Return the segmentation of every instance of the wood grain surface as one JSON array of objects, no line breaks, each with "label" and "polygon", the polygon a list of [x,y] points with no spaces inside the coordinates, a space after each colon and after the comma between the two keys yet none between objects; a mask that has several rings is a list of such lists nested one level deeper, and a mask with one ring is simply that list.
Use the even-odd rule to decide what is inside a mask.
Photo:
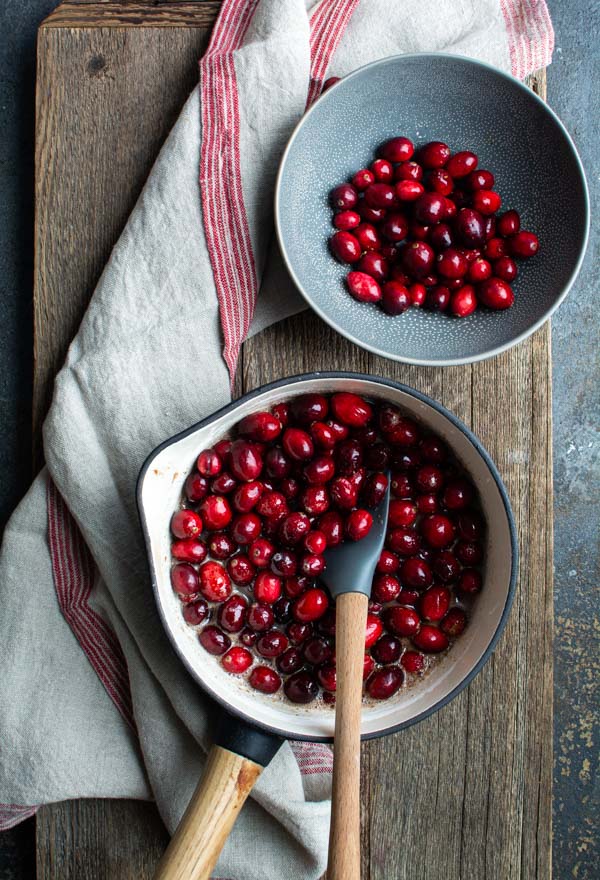
[{"label": "wood grain surface", "polygon": [[[552,506],[550,325],[499,358],[471,366],[441,369],[406,366],[378,358],[349,343],[309,312],[270,328],[244,345],[237,388],[242,391],[284,376],[315,369],[349,369],[395,378],[435,397],[471,426],[494,458],[505,481],[517,519],[521,552],[519,588],[508,625],[492,659],[467,689],[441,711],[415,727],[362,746],[362,839],[364,880],[504,880],[551,877],[552,669]],[[117,4],[69,4],[53,15],[39,33],[36,160],[35,371],[34,427],[37,433],[49,402],[52,384],[96,282],[161,145],[197,76],[197,62],[208,37],[208,24],[218,4],[198,4],[198,20],[190,28],[189,3],[171,5],[168,26],[148,26],[141,12],[134,22],[101,17],[104,10]],[[41,808],[37,821],[38,880],[148,880],[168,840],[153,805],[128,802],[78,801]],[[71,18],[77,6],[86,6],[87,22]],[[544,73],[534,79],[535,90],[545,97]],[[174,11],[178,5],[187,8],[178,20]]]}]

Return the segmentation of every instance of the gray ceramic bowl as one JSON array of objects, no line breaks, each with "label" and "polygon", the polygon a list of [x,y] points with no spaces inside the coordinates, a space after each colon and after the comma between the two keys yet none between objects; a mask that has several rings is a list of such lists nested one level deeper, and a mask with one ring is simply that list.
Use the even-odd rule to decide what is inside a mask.
[{"label": "gray ceramic bowl", "polygon": [[[276,227],[283,256],[294,281],[310,305],[329,324],[356,344],[383,356],[410,363],[440,366],[474,362],[497,354],[527,337],[549,318],[567,294],[579,270],[585,250],[589,224],[588,194],[583,169],[571,138],[556,115],[526,85],[493,67],[461,57],[439,54],[424,54],[390,57],[355,71],[324,94],[303,118],[292,135],[282,159],[275,196]],[[377,145],[395,135],[409,135],[418,145],[433,140],[445,140],[453,150],[472,149],[479,155],[480,167],[492,170],[505,208],[515,208],[521,213],[522,227],[537,232],[542,247],[534,259],[521,262],[514,307],[502,313],[480,310],[462,321],[415,308],[397,317],[389,317],[376,306],[354,302],[345,289],[344,279],[349,267],[338,264],[329,253],[327,241],[332,232],[328,193],[335,186],[372,161]]]}]

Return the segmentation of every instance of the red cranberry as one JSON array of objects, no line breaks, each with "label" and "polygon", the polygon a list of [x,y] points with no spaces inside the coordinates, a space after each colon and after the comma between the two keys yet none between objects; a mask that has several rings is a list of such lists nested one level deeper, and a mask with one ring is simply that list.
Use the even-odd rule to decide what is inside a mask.
[{"label": "red cranberry", "polygon": [[413,524],[417,516],[417,509],[414,503],[408,500],[392,499],[390,502],[388,520],[390,526],[395,527],[407,527]]},{"label": "red cranberry", "polygon": [[462,207],[457,213],[454,223],[454,228],[458,237],[462,243],[468,247],[478,247],[484,244],[485,238],[484,218],[480,212],[467,207]]},{"label": "red cranberry", "polygon": [[222,469],[222,461],[214,449],[207,449],[202,451],[198,457],[196,464],[199,473],[207,477],[212,477],[217,475]]},{"label": "red cranberry", "polygon": [[389,608],[385,612],[385,622],[388,629],[397,636],[411,636],[419,630],[421,623],[420,616],[415,609],[401,606],[394,606]]},{"label": "red cranberry", "polygon": [[424,514],[437,512],[439,508],[438,500],[435,494],[429,493],[431,494],[422,494],[416,497],[416,505],[418,512]]},{"label": "red cranberry", "polygon": [[255,689],[266,694],[273,694],[281,687],[281,679],[275,671],[266,666],[257,666],[252,671],[249,677],[249,683]]},{"label": "red cranberry", "polygon": [[238,646],[234,646],[222,656],[221,663],[226,671],[232,674],[240,674],[246,671],[252,665],[253,659],[251,653],[245,648]]},{"label": "red cranberry", "polygon": [[301,503],[304,510],[311,516],[316,516],[325,512],[329,508],[330,502],[329,494],[326,488],[322,486],[311,486],[304,491],[301,497]]},{"label": "red cranberry", "polygon": [[467,621],[465,612],[461,608],[453,607],[446,615],[441,622],[440,629],[447,635],[451,637],[456,637],[462,634],[466,626]]},{"label": "red cranberry", "polygon": [[356,190],[362,192],[376,180],[372,171],[368,169],[361,169],[352,177],[352,184]]},{"label": "red cranberry", "polygon": [[450,592],[447,587],[441,586],[432,586],[422,596],[420,602],[420,610],[424,619],[433,622],[440,621],[446,614],[450,606],[451,596]]},{"label": "red cranberry", "polygon": [[276,664],[278,669],[283,673],[287,675],[291,674],[299,670],[304,665],[302,656],[300,652],[297,648],[291,647],[286,650],[277,657]]},{"label": "red cranberry", "polygon": [[282,426],[279,420],[271,413],[264,411],[251,414],[242,419],[237,428],[239,434],[249,440],[268,443],[273,441],[281,432]]},{"label": "red cranberry", "polygon": [[429,310],[436,311],[446,311],[449,306],[451,298],[451,293],[447,286],[439,285],[428,291],[426,296],[425,305]]},{"label": "red cranberry", "polygon": [[372,595],[377,601],[384,604],[392,601],[397,598],[400,592],[400,584],[397,578],[390,574],[381,573],[375,575],[372,588]]},{"label": "red cranberry", "polygon": [[330,426],[323,422],[314,422],[310,427],[310,432],[316,446],[320,449],[328,451],[334,448],[337,441],[337,439],[333,431]]},{"label": "red cranberry", "polygon": [[335,467],[332,459],[328,456],[317,456],[310,461],[304,468],[303,473],[306,480],[309,484],[315,485],[319,485],[331,480],[335,472]]},{"label": "red cranberry", "polygon": [[311,580],[304,576],[285,576],[284,587],[286,596],[291,599],[297,598],[301,594],[312,584]]},{"label": "red cranberry", "polygon": [[373,517],[367,510],[356,509],[351,512],[348,517],[346,523],[346,534],[349,539],[353,541],[357,541],[361,540],[367,536],[373,524]]},{"label": "red cranberry", "polygon": [[400,569],[400,580],[403,585],[412,588],[420,590],[424,590],[432,584],[433,578],[433,574],[428,564],[423,560],[414,557],[404,560]]},{"label": "red cranberry", "polygon": [[376,182],[370,186],[365,190],[364,196],[366,203],[370,208],[377,209],[388,209],[394,206],[396,202],[396,196],[393,187],[388,184]]},{"label": "red cranberry", "polygon": [[245,624],[246,613],[248,602],[241,596],[237,595],[233,595],[220,606],[217,617],[219,626],[224,630],[231,633],[236,633],[242,630]]},{"label": "red cranberry", "polygon": [[330,490],[333,503],[338,507],[344,510],[349,510],[355,506],[357,501],[357,490],[349,477],[341,476],[336,478],[332,481]]},{"label": "red cranberry", "polygon": [[321,575],[325,568],[325,561],[323,555],[313,554],[305,554],[301,559],[300,566],[302,573],[306,576],[315,578]]},{"label": "red cranberry", "polygon": [[518,276],[518,268],[516,263],[510,256],[506,256],[500,258],[494,262],[494,275],[502,280],[506,282],[511,282]]},{"label": "red cranberry", "polygon": [[361,217],[366,223],[373,224],[378,224],[382,222],[386,214],[386,210],[383,208],[375,208],[368,205],[365,199],[363,199],[359,202],[358,211]]},{"label": "red cranberry", "polygon": [[468,267],[467,261],[463,254],[456,248],[450,247],[438,255],[436,262],[436,269],[439,275],[445,278],[451,279],[462,278],[466,274]]},{"label": "red cranberry", "polygon": [[330,201],[333,208],[337,210],[345,210],[354,208],[358,200],[358,196],[356,190],[351,184],[343,183],[333,189],[330,194]]},{"label": "red cranberry", "polygon": [[[404,214],[395,212],[389,214],[381,226],[381,232],[388,241],[395,243],[402,241],[407,235],[409,227],[408,220]],[[419,186],[419,184],[409,184],[412,186]],[[396,184],[397,188],[403,184]],[[404,182],[405,186],[409,182]]]},{"label": "red cranberry", "polygon": [[492,276],[492,268],[490,263],[486,260],[482,258],[477,258],[470,264],[467,275],[468,280],[474,283],[477,283],[485,280]]},{"label": "red cranberry", "polygon": [[378,154],[390,162],[395,163],[405,162],[411,159],[415,150],[414,144],[407,137],[396,137],[385,142],[378,150]]},{"label": "red cranberry", "polygon": [[409,288],[409,293],[411,305],[418,308],[424,304],[426,297],[426,289],[424,285],[419,283],[414,283]]},{"label": "red cranberry", "polygon": [[196,472],[194,472],[188,476],[185,482],[185,494],[189,501],[196,503],[200,501],[204,498],[208,491],[209,486],[207,478]]},{"label": "red cranberry", "polygon": [[217,602],[222,602],[230,596],[232,591],[231,580],[227,572],[220,563],[213,561],[207,561],[201,566],[199,571],[200,583],[200,591],[204,598],[210,601]]},{"label": "red cranberry", "polygon": [[286,499],[280,492],[272,491],[267,491],[262,494],[257,503],[255,509],[259,515],[267,519],[279,521],[288,513],[288,507]]},{"label": "red cranberry", "polygon": [[399,605],[403,605],[407,606],[416,607],[419,599],[420,593],[416,590],[410,590],[403,588],[400,593],[397,600]]},{"label": "red cranberry", "polygon": [[257,479],[260,475],[263,465],[262,458],[256,446],[243,439],[240,439],[233,442],[230,454],[230,468],[233,475],[236,479],[243,481],[252,481]]},{"label": "red cranberry", "polygon": [[419,436],[419,430],[417,424],[412,420],[402,415],[396,407],[387,404],[381,406],[379,413],[379,421],[380,427],[388,442],[394,445],[405,447],[409,447],[414,445],[418,442]]},{"label": "red cranberry", "polygon": [[[387,261],[380,253],[373,251],[369,251],[362,256],[356,267],[357,272],[369,275],[380,283],[386,279],[389,273],[389,266]],[[349,273],[354,275],[355,273]]]},{"label": "red cranberry", "polygon": [[327,542],[325,534],[319,530],[314,530],[307,533],[304,540],[304,546],[308,553],[318,555],[320,555],[324,553],[327,547]]},{"label": "red cranberry", "polygon": [[405,651],[401,658],[401,664],[406,671],[410,673],[418,673],[423,671],[425,666],[425,658],[421,653],[413,651]]},{"label": "red cranberry", "polygon": [[291,641],[295,644],[300,644],[310,637],[313,632],[312,624],[308,623],[291,622],[287,627],[286,631]]},{"label": "red cranberry", "polygon": [[539,248],[539,239],[533,232],[525,231],[520,231],[510,237],[508,240],[510,252],[512,256],[522,259],[528,258],[534,256],[537,252]]},{"label": "red cranberry", "polygon": [[490,171],[479,169],[470,172],[466,177],[464,184],[466,188],[472,191],[481,190],[490,190],[493,188],[495,180],[494,176]]},{"label": "red cranberry", "polygon": [[373,473],[366,479],[365,484],[362,490],[362,497],[367,507],[372,508],[376,507],[384,498],[388,483],[388,477],[383,473]]},{"label": "red cranberry", "polygon": [[258,603],[270,605],[277,601],[281,595],[282,589],[282,585],[281,578],[271,572],[261,571],[256,577],[253,590],[256,599]]},{"label": "red cranberry", "polygon": [[291,545],[298,544],[310,529],[310,521],[306,514],[299,512],[295,512],[286,516],[283,520],[280,529],[280,536],[284,543]]},{"label": "red cranberry", "polygon": [[207,554],[207,547],[203,542],[196,539],[184,539],[174,542],[171,546],[171,553],[174,558],[181,562],[198,563],[203,562]]},{"label": "red cranberry", "polygon": [[318,523],[318,527],[325,535],[327,542],[329,548],[336,546],[343,541],[343,533],[344,527],[343,520],[340,514],[334,511],[329,511],[320,516]]},{"label": "red cranberry", "polygon": [[458,559],[466,566],[471,566],[480,564],[483,558],[483,552],[482,545],[477,542],[472,542],[461,540],[459,540],[455,546],[454,551]]},{"label": "red cranberry", "polygon": [[453,243],[453,236],[450,228],[451,227],[444,223],[439,223],[431,228],[429,235],[429,240],[433,247],[439,252],[451,247]]},{"label": "red cranberry", "polygon": [[482,587],[482,575],[477,569],[464,569],[459,578],[457,587],[460,591],[467,594],[473,594],[479,592]]},{"label": "red cranberry", "polygon": [[456,317],[461,318],[466,317],[474,312],[477,307],[477,300],[474,288],[470,285],[465,285],[452,294],[450,302],[450,313]]},{"label": "red cranberry", "polygon": [[442,499],[444,506],[450,510],[461,510],[467,507],[472,503],[474,496],[474,491],[471,483],[462,478],[456,478],[449,481],[445,487]]},{"label": "red cranberry", "polygon": [[[412,202],[417,200],[420,196],[424,194],[425,190],[424,186],[420,182],[413,180],[400,180],[395,185],[395,192],[399,201],[404,202]],[[393,241],[398,241],[405,237],[405,235],[392,238]],[[408,224],[406,221],[405,226],[407,232],[408,230]]]},{"label": "red cranberry", "polygon": [[200,516],[193,511],[186,509],[182,509],[175,512],[171,520],[171,532],[178,538],[182,539],[199,537],[203,529],[203,522]]},{"label": "red cranberry", "polygon": [[262,569],[267,568],[275,551],[275,547],[273,543],[264,537],[257,537],[250,545],[248,549],[248,555],[252,563],[258,568]]},{"label": "red cranberry", "polygon": [[382,308],[388,314],[393,315],[397,315],[401,314],[409,308],[411,304],[410,296],[407,288],[395,281],[389,281],[384,284],[382,292]]},{"label": "red cranberry", "polygon": [[239,554],[230,559],[227,564],[227,570],[234,583],[239,586],[247,586],[253,580],[255,573],[255,569],[250,560],[245,554]]},{"label": "red cranberry", "polygon": [[455,581],[458,577],[461,571],[461,567],[455,555],[450,550],[442,550],[435,555],[432,562],[432,567],[434,572],[439,579],[446,583]]},{"label": "red cranberry", "polygon": [[417,156],[418,160],[423,167],[429,169],[443,167],[449,160],[451,153],[450,149],[445,143],[433,141],[428,143],[419,149]]},{"label": "red cranberry", "polygon": [[484,529],[480,517],[469,512],[459,514],[457,523],[460,537],[468,541],[476,541],[482,537]]},{"label": "red cranberry", "polygon": [[218,495],[224,495],[233,491],[239,483],[227,472],[223,471],[211,481],[210,487],[211,493]]},{"label": "red cranberry", "polygon": [[355,394],[346,392],[340,392],[334,394],[331,399],[331,408],[335,419],[351,427],[362,427],[368,423],[372,418],[373,412],[371,405],[361,397]]},{"label": "red cranberry", "polygon": [[384,700],[389,698],[397,692],[403,683],[404,675],[401,669],[397,666],[386,666],[375,671],[368,679],[366,685],[366,689],[369,696],[374,699]]},{"label": "red cranberry", "polygon": [[485,241],[488,242],[496,235],[496,220],[495,216],[491,216],[487,215],[489,216],[484,217],[484,223]]},{"label": "red cranberry", "polygon": [[441,548],[446,547],[453,542],[455,535],[454,527],[449,518],[441,514],[433,514],[423,518],[420,525],[421,533],[430,546],[437,548]]},{"label": "red cranberry", "polygon": [[493,237],[488,240],[484,250],[485,257],[489,260],[495,261],[501,257],[507,255],[507,243],[503,238]]},{"label": "red cranberry", "polygon": [[271,570],[275,575],[283,577],[292,577],[296,574],[298,566],[298,561],[295,554],[285,549],[282,549],[275,552],[271,560]]},{"label": "red cranberry", "polygon": [[361,271],[352,271],[346,276],[346,281],[349,291],[353,298],[360,302],[374,303],[379,301],[382,296],[382,291],[377,281],[371,275]]},{"label": "red cranberry", "polygon": [[216,626],[209,625],[202,630],[199,635],[199,640],[204,649],[208,652],[214,655],[220,655],[225,653],[231,645],[231,639]]},{"label": "red cranberry", "polygon": [[320,668],[317,672],[317,677],[322,687],[329,692],[335,692],[336,688],[336,667],[332,665],[327,665]]},{"label": "red cranberry", "polygon": [[419,181],[423,179],[423,167],[414,161],[406,161],[398,165],[395,169],[394,177],[396,181],[405,180],[410,180]]},{"label": "red cranberry", "polygon": [[385,443],[378,441],[366,449],[364,461],[367,468],[374,471],[380,471],[388,467],[390,456],[390,452],[389,447]]},{"label": "red cranberry", "polygon": [[383,632],[383,625],[380,620],[379,617],[371,613],[367,613],[367,617],[365,633],[365,649],[371,648],[374,643],[379,639]]},{"label": "red cranberry", "polygon": [[277,630],[270,630],[259,637],[256,643],[256,650],[263,656],[267,658],[275,658],[284,652],[287,648],[289,643],[287,637],[281,632]]},{"label": "red cranberry", "polygon": [[394,450],[391,460],[391,467],[400,471],[412,470],[417,468],[421,463],[421,458],[419,450],[414,448],[402,448]]},{"label": "red cranberry", "polygon": [[476,169],[478,161],[477,155],[469,151],[460,151],[450,157],[446,165],[446,169],[453,178],[464,178]]},{"label": "red cranberry", "polygon": [[393,574],[398,571],[400,562],[397,556],[389,550],[384,549],[381,553],[377,566],[376,571],[387,574]]},{"label": "red cranberry", "polygon": [[446,211],[444,198],[438,193],[425,193],[416,200],[414,210],[414,215],[417,220],[425,225],[437,223],[444,219]]},{"label": "red cranberry", "polygon": [[472,196],[472,205],[475,210],[484,215],[490,215],[495,213],[499,210],[502,201],[500,195],[496,192],[492,190],[476,190]]},{"label": "red cranberry", "polygon": [[234,540],[239,545],[245,545],[249,544],[257,538],[261,530],[261,522],[258,516],[254,513],[250,512],[245,514],[239,514],[234,520],[231,529],[231,533]]},{"label": "red cranberry", "polygon": [[346,263],[353,263],[359,260],[361,252],[360,244],[355,236],[349,232],[345,231],[338,231],[332,235],[329,241],[331,251],[338,261]]},{"label": "red cranberry", "polygon": [[199,593],[199,582],[196,570],[192,565],[185,563],[180,563],[172,567],[170,575],[171,579],[171,583],[175,592],[184,600],[188,597]]},{"label": "red cranberry", "polygon": [[430,190],[444,196],[450,195],[454,188],[454,183],[451,175],[447,169],[433,169],[427,176],[427,185]]},{"label": "red cranberry", "polygon": [[335,228],[342,231],[349,231],[354,229],[361,223],[361,217],[356,211],[347,210],[334,215],[332,222]]},{"label": "red cranberry", "polygon": [[417,487],[423,492],[437,492],[443,485],[445,477],[443,471],[435,465],[431,464],[425,464],[417,471],[416,478]]},{"label": "red cranberry", "polygon": [[514,294],[511,287],[504,281],[498,278],[493,277],[479,284],[478,291],[478,295],[481,302],[490,309],[497,310],[502,310],[508,308],[514,304]]},{"label": "red cranberry", "polygon": [[262,632],[267,630],[272,626],[274,619],[273,611],[268,605],[257,603],[252,603],[247,610],[247,624],[250,629],[256,632]]},{"label": "red cranberry", "polygon": [[409,237],[416,241],[424,241],[428,238],[430,227],[415,220],[413,220],[409,226]]},{"label": "red cranberry", "polygon": [[363,667],[363,681],[366,681],[373,671],[375,667],[375,662],[371,655],[366,652],[364,656]]},{"label": "red cranberry", "polygon": [[326,397],[320,394],[314,393],[308,393],[295,397],[289,404],[292,417],[295,421],[305,425],[309,425],[316,421],[321,421],[326,418],[329,410],[329,405]]},{"label": "red cranberry", "polygon": [[291,462],[285,455],[281,447],[276,446],[269,449],[265,456],[265,467],[267,475],[273,479],[281,479],[289,475],[291,468]]},{"label": "red cranberry", "polygon": [[457,213],[458,208],[456,202],[451,199],[450,197],[446,196],[445,199],[445,209],[446,207],[445,215],[445,219],[449,220],[455,217]]},{"label": "red cranberry", "polygon": [[297,428],[286,428],[284,432],[282,442],[284,451],[289,457],[297,461],[304,461],[310,459],[314,453],[314,445],[311,436],[304,430]]},{"label": "red cranberry", "polygon": [[426,653],[438,653],[443,651],[447,648],[449,643],[446,634],[436,627],[426,624],[421,627],[420,631],[412,637],[413,644],[420,650]]},{"label": "red cranberry", "polygon": [[396,663],[400,657],[402,646],[401,641],[392,635],[383,635],[375,644],[371,650],[372,655],[377,662],[383,664]]},{"label": "red cranberry", "polygon": [[302,651],[305,661],[316,666],[330,661],[333,656],[333,650],[330,641],[323,637],[316,637],[310,638],[304,642]]},{"label": "red cranberry", "polygon": [[318,619],[323,616],[328,607],[329,601],[326,593],[321,588],[311,588],[301,595],[294,603],[292,607],[292,614],[295,620],[302,623],[307,623]]},{"label": "red cranberry", "polygon": [[517,234],[520,229],[520,216],[516,210],[508,210],[497,218],[497,231],[500,236],[506,237]]},{"label": "red cranberry", "polygon": [[390,162],[385,159],[377,159],[371,164],[370,169],[373,173],[376,181],[386,183],[392,181],[393,177],[393,168]]},{"label": "red cranberry", "polygon": [[400,527],[391,530],[388,535],[386,543],[390,550],[398,555],[406,557],[415,555],[419,550],[421,546],[421,539],[417,532],[410,529]]},{"label": "red cranberry", "polygon": [[307,672],[297,672],[290,676],[286,681],[284,685],[284,691],[289,700],[295,703],[304,704],[310,703],[318,696],[319,690],[318,684],[312,675]]},{"label": "red cranberry", "polygon": [[257,633],[248,628],[246,628],[240,633],[239,638],[243,645],[249,648],[253,647],[258,637]]},{"label": "red cranberry", "polygon": [[196,626],[202,623],[209,615],[209,605],[203,600],[198,600],[184,605],[182,611],[184,619],[190,626]]},{"label": "red cranberry", "polygon": [[229,558],[236,551],[236,545],[231,536],[224,532],[216,532],[211,535],[208,542],[208,547],[210,554],[214,559],[221,560]]},{"label": "red cranberry", "polygon": [[288,623],[291,619],[291,601],[283,595],[273,605],[274,618],[280,623]]}]

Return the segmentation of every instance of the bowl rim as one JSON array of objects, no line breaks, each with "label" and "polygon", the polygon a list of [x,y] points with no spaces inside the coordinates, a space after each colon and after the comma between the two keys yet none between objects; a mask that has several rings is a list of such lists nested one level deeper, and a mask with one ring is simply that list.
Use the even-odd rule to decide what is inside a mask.
[{"label": "bowl rim", "polygon": [[[423,52],[391,55],[361,66],[343,77],[319,97],[297,123],[287,143],[280,160],[274,191],[274,214],[277,239],[286,268],[299,292],[314,311],[337,332],[361,348],[388,359],[413,365],[441,367],[471,364],[497,356],[528,338],[546,322],[565,300],[579,273],[587,250],[590,230],[590,198],[584,167],[573,139],[558,116],[547,103],[522,81],[489,63],[466,56],[442,52]],[[572,152],[581,181],[583,192],[584,228],[579,254],[573,269],[562,291],[550,307],[527,329],[507,342],[476,355],[435,360],[409,357],[389,352],[363,341],[348,331],[343,330],[311,297],[305,290],[293,269],[284,242],[281,223],[280,209],[282,181],[288,156],[298,134],[318,103],[342,84],[359,77],[372,68],[419,58],[431,60],[443,59],[483,68],[503,78],[523,91],[549,114],[564,136]]]},{"label": "bowl rim", "polygon": [[374,739],[399,731],[429,717],[454,699],[477,675],[490,657],[505,628],[515,595],[519,564],[519,553],[516,523],[507,491],[497,468],[488,452],[468,426],[436,400],[409,386],[391,379],[350,371],[317,371],[284,378],[263,385],[232,401],[207,417],[162,442],[147,457],[140,471],[136,486],[136,502],[147,553],[146,553],[154,598],[163,628],[180,661],[207,697],[250,726],[281,737],[311,742],[333,742],[333,738],[308,735],[279,728],[258,721],[242,712],[231,702],[208,690],[198,678],[180,648],[178,639],[167,623],[160,600],[157,574],[151,552],[152,540],[142,496],[144,480],[154,460],[163,450],[207,426],[244,403],[275,389],[283,389],[308,380],[341,378],[373,382],[384,387],[390,387],[414,397],[446,418],[467,437],[485,463],[499,491],[506,514],[511,546],[511,570],[504,607],[495,631],[481,657],[454,689],[428,708],[412,717],[384,729],[361,735],[362,740]]}]

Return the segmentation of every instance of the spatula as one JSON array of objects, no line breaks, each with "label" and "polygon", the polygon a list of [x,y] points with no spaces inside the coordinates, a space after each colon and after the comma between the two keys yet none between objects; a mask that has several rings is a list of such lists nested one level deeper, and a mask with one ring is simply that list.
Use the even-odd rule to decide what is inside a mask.
[{"label": "spatula", "polygon": [[372,512],[373,522],[369,535],[357,542],[346,542],[326,552],[326,569],[322,577],[336,603],[336,668],[337,674],[332,803],[327,880],[360,880],[360,737],[365,634],[368,605],[373,577],[384,543],[388,517],[390,489],[388,473],[388,486],[384,498]]}]

